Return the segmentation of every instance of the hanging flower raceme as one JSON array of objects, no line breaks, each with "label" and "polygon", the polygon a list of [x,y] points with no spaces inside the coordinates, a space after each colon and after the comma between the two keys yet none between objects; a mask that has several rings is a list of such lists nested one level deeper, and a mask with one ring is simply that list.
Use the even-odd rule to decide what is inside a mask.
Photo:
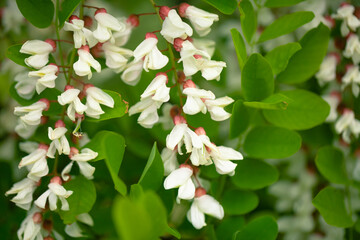
[{"label": "hanging flower raceme", "polygon": [[112,31],[116,31],[117,32],[125,30],[125,24],[124,24],[117,19],[111,15],[107,13],[106,9],[103,8],[96,10],[94,18],[96,19],[97,23],[97,29],[93,32],[93,36],[100,42],[103,43],[109,40],[113,43],[115,43],[115,40],[112,35]]},{"label": "hanging flower raceme", "polygon": [[17,235],[20,240],[44,239],[41,232],[43,220],[43,218],[42,214],[39,210],[41,209],[34,208],[30,211],[29,211],[26,217],[22,222],[17,232]]},{"label": "hanging flower raceme", "polygon": [[98,72],[101,72],[101,66],[99,62],[95,60],[93,56],[90,53],[89,46],[85,45],[78,49],[78,51],[79,59],[73,64],[73,68],[75,72],[78,76],[88,76],[88,79],[91,79],[92,75],[91,67],[95,69],[97,73]]},{"label": "hanging flower raceme", "polygon": [[64,26],[64,30],[67,31],[72,31],[73,33],[74,46],[75,48],[79,48],[84,45],[89,45],[90,49],[91,48],[96,45],[98,41],[97,40],[93,35],[92,31],[84,27],[84,20],[79,19],[77,16],[73,15],[69,18],[69,22],[65,22]]},{"label": "hanging flower raceme", "polygon": [[343,55],[347,58],[351,58],[354,64],[356,64],[360,63],[360,41],[358,36],[354,34],[351,34],[347,39],[345,50],[344,49]]},{"label": "hanging flower raceme", "polygon": [[99,119],[101,114],[105,113],[102,109],[100,105],[100,104],[108,107],[113,108],[115,103],[112,97],[108,94],[103,91],[99,88],[95,87],[91,84],[86,84],[83,89],[83,93],[84,91],[86,95],[86,105],[87,109],[85,111],[86,115],[93,118]]},{"label": "hanging flower raceme", "polygon": [[167,41],[173,44],[174,43],[174,39],[177,38],[185,39],[188,37],[192,36],[193,32],[192,28],[186,23],[182,21],[175,9],[171,9],[167,6],[163,6],[159,8],[159,13],[162,19],[164,20],[162,26],[160,33]]},{"label": "hanging flower raceme", "polygon": [[179,7],[179,13],[181,17],[184,17],[189,19],[192,25],[196,31],[200,36],[204,36],[208,34],[211,30],[211,27],[214,21],[218,21],[219,19],[218,15],[207,12],[203,10],[190,5],[186,3],[182,3]]},{"label": "hanging flower raceme", "polygon": [[43,111],[47,111],[49,109],[50,105],[50,104],[49,100],[45,99],[40,99],[40,100],[32,104],[32,105],[20,107],[15,107],[14,112],[15,115],[20,116],[20,119],[24,125],[31,125],[35,126],[40,124]]},{"label": "hanging flower raceme", "polygon": [[15,194],[17,195],[10,200],[13,202],[19,207],[26,210],[30,210],[31,204],[33,200],[33,194],[35,190],[37,187],[37,182],[33,180],[28,178],[24,178],[24,179],[16,183],[12,186],[10,190],[8,190],[5,194],[6,196]]},{"label": "hanging flower raceme", "polygon": [[72,168],[74,162],[76,162],[79,167],[80,171],[80,173],[84,176],[89,179],[93,179],[93,174],[96,168],[92,166],[87,162],[94,159],[98,156],[98,153],[91,150],[92,149],[86,148],[82,149],[80,153],[78,149],[71,147],[69,157],[71,161],[63,170],[61,174],[62,178],[65,182],[69,180],[69,174]]},{"label": "hanging flower raceme", "polygon": [[320,69],[315,76],[316,76],[317,79],[320,86],[324,86],[327,83],[334,81],[336,78],[336,68],[339,63],[340,63],[341,57],[338,53],[332,53],[334,54],[329,54],[323,61],[320,66]]},{"label": "hanging flower raceme", "polygon": [[59,155],[64,154],[69,155],[70,153],[70,146],[65,134],[67,131],[67,127],[66,129],[65,124],[62,120],[58,120],[55,124],[55,130],[50,127],[48,129],[48,136],[51,141],[52,139],[52,141],[49,147],[47,154],[48,157],[53,158],[55,157],[56,150],[58,151]]},{"label": "hanging flower raceme", "polygon": [[330,95],[323,96],[323,99],[328,103],[330,107],[330,111],[329,114],[326,119],[326,122],[333,122],[337,119],[338,115],[337,109],[339,105],[341,102],[342,96],[341,98],[341,93],[336,91],[334,91],[329,94]]},{"label": "hanging flower raceme", "polygon": [[360,92],[360,86],[359,88],[360,80],[360,73],[358,65],[349,65],[347,66],[346,67],[346,72],[344,76],[342,78],[342,82],[341,89],[344,90],[347,86],[351,85],[353,95],[356,97],[358,97]]},{"label": "hanging flower raceme", "polygon": [[59,69],[57,65],[52,63],[36,71],[30,71],[28,74],[29,77],[32,77],[37,78],[35,88],[36,86],[36,92],[39,94],[47,88],[54,88],[55,86],[55,81],[59,72]]},{"label": "hanging flower raceme", "polygon": [[29,169],[29,173],[27,176],[28,178],[33,180],[34,181],[39,181],[40,179],[48,174],[49,170],[46,157],[48,152],[49,146],[44,144],[39,144],[37,149],[26,156],[22,158],[22,159],[19,164],[19,168],[21,168],[25,166]]},{"label": "hanging flower raceme", "polygon": [[200,229],[205,226],[206,226],[205,218],[205,214],[209,215],[218,219],[222,219],[224,216],[224,212],[223,208],[216,199],[215,199],[211,196],[206,194],[206,190],[200,187],[196,188],[195,197],[190,209],[187,214],[187,218],[192,224],[196,229]]},{"label": "hanging flower raceme", "polygon": [[87,110],[87,106],[83,104],[80,100],[78,96],[79,95],[81,91],[79,89],[75,89],[73,86],[67,85],[64,92],[59,96],[58,95],[58,100],[59,104],[65,106],[63,105],[69,104],[67,110],[67,116],[73,121],[75,121],[76,113],[81,115]]},{"label": "hanging flower raceme", "polygon": [[343,36],[345,36],[349,34],[350,30],[354,32],[355,32],[358,27],[360,27],[360,22],[358,18],[354,15],[355,9],[355,7],[349,4],[344,3],[337,11],[337,13],[332,15],[332,18],[337,19],[343,20],[343,21],[340,28],[342,37]]},{"label": "hanging flower raceme", "polygon": [[55,51],[56,49],[56,45],[54,41],[50,39],[45,40],[47,41],[35,40],[30,40],[25,42],[22,46],[20,50],[20,53],[28,54],[33,55],[25,59],[25,63],[30,67],[34,68],[39,69],[43,67],[48,63],[49,59],[49,55],[50,53]]},{"label": "hanging flower raceme", "polygon": [[350,135],[352,134],[357,138],[360,132],[360,121],[356,119],[353,111],[349,109],[344,109],[344,111],[342,115],[337,121],[335,125],[335,129],[338,134],[341,134],[342,138],[346,143],[350,143],[351,141]]},{"label": "hanging flower raceme", "polygon": [[49,199],[49,207],[51,211],[53,211],[57,209],[57,204],[58,198],[61,202],[61,210],[66,211],[70,210],[69,209],[69,205],[66,199],[67,198],[71,195],[72,195],[73,191],[67,191],[62,185],[62,181],[60,177],[56,176],[51,179],[49,184],[48,185],[49,190],[47,190],[33,203],[40,208],[45,209],[47,199]]},{"label": "hanging flower raceme", "polygon": [[134,62],[143,61],[143,66],[144,70],[148,72],[150,70],[148,69],[155,70],[160,69],[166,66],[169,60],[168,57],[162,54],[157,47],[158,40],[157,36],[153,33],[147,33],[144,41],[140,43],[134,51]]},{"label": "hanging flower raceme", "polygon": [[123,48],[117,47],[116,45],[112,44],[109,42],[102,44],[102,48],[104,52],[106,61],[106,66],[113,70],[117,73],[122,72],[125,68],[128,62],[128,59],[133,56],[133,52],[130,50]]}]

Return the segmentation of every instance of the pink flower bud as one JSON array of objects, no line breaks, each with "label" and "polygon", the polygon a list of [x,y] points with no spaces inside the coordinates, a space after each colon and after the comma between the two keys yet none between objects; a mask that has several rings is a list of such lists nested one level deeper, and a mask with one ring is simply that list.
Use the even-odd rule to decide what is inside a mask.
[{"label": "pink flower bud", "polygon": [[196,59],[201,59],[202,57],[203,56],[197,54],[192,56]]},{"label": "pink flower bud", "polygon": [[42,214],[39,212],[35,212],[37,213],[34,213],[32,218],[34,223],[36,224],[40,224],[42,222],[43,218]]},{"label": "pink flower bud", "polygon": [[197,187],[195,191],[195,197],[197,197],[197,198],[202,196],[205,195],[206,195],[206,190],[205,189],[201,187]]},{"label": "pink flower bud", "polygon": [[95,12],[94,16],[95,15],[99,13],[107,13],[106,9],[104,8],[100,8]]},{"label": "pink flower bud", "polygon": [[57,51],[56,50],[56,44],[54,40],[52,39],[46,39],[45,42],[51,45],[53,49],[53,52]]},{"label": "pink flower bud", "polygon": [[173,121],[175,125],[181,124],[185,123],[185,124],[187,123],[184,117],[180,115],[176,115],[175,117],[174,115]]},{"label": "pink flower bud", "polygon": [[41,116],[40,120],[40,124],[44,125],[45,124],[48,122],[49,118],[48,116]]},{"label": "pink flower bud", "polygon": [[58,176],[53,176],[55,177],[51,178],[50,183],[55,183],[61,185],[62,185],[62,181],[60,177]]},{"label": "pink flower bud", "polygon": [[93,84],[85,84],[83,87],[83,92],[85,92],[86,94],[87,89],[91,87],[95,87],[94,86]]},{"label": "pink flower bud", "polygon": [[206,135],[206,132],[203,127],[199,127],[195,129],[195,133],[200,136],[201,135]]},{"label": "pink flower bud", "polygon": [[69,21],[71,24],[74,19],[79,20],[80,18],[79,17],[75,15],[71,15],[69,19]]},{"label": "pink flower bud", "polygon": [[167,74],[163,72],[160,72],[156,74],[156,78],[157,77],[161,75],[164,75],[165,76],[167,80],[166,81],[166,85],[168,82],[168,78]]},{"label": "pink flower bud", "polygon": [[196,88],[196,85],[195,84],[192,80],[188,79],[190,80],[186,80],[183,85],[183,89],[190,88]]},{"label": "pink flower bud", "polygon": [[139,17],[137,15],[133,14],[131,15],[130,15],[126,21],[126,22],[131,24],[131,26],[136,27],[140,26],[139,25]]},{"label": "pink flower bud", "polygon": [[40,143],[38,147],[38,149],[43,149],[47,151],[49,147],[48,145],[41,143]]},{"label": "pink flower bud", "polygon": [[181,17],[186,17],[186,11],[187,9],[190,5],[186,3],[181,3],[178,8],[179,14]]},{"label": "pink flower bud", "polygon": [[44,111],[48,111],[48,110],[50,106],[50,101],[48,99],[44,98],[43,98],[38,101],[40,102],[44,102],[46,105],[46,109],[45,107]]},{"label": "pink flower bud", "polygon": [[[44,221],[43,224],[43,228],[49,232],[51,232],[53,228],[53,222],[50,220],[48,219]],[[45,238],[43,239],[45,240],[55,240],[51,237],[49,236]]]},{"label": "pink flower bud", "polygon": [[344,2],[340,4],[340,7],[350,6],[350,4],[346,2]]},{"label": "pink flower bud", "polygon": [[70,159],[75,155],[79,153],[79,150],[77,148],[73,147],[71,147],[70,150],[70,154],[69,155]]},{"label": "pink flower bud", "polygon": [[159,12],[160,16],[164,21],[165,19],[168,15],[169,11],[171,10],[170,8],[166,6],[162,6],[161,8],[160,6]]},{"label": "pink flower bud", "polygon": [[354,112],[352,110],[348,108],[344,108],[342,113],[343,115],[346,114],[350,114]]},{"label": "pink flower bud", "polygon": [[88,45],[84,45],[79,48],[79,49],[84,50],[88,52],[90,52],[89,46]]},{"label": "pink flower bud", "polygon": [[145,39],[152,38],[158,39],[155,33],[150,32],[146,33],[145,38]]},{"label": "pink flower bud", "polygon": [[101,56],[102,51],[103,53],[102,45],[103,47],[103,43],[99,43],[101,42],[97,43],[92,49],[91,47],[91,54],[96,58],[102,57]]},{"label": "pink flower bud", "polygon": [[180,110],[178,106],[174,105],[176,106],[173,106],[170,110],[170,114],[171,118],[174,118],[175,116],[180,114]]},{"label": "pink flower bud", "polygon": [[84,26],[88,28],[90,28],[91,27],[93,23],[93,19],[89,16],[84,16],[84,20],[83,18],[84,22]]},{"label": "pink flower bud", "polygon": [[181,168],[187,168],[191,170],[193,170],[193,169],[190,165],[186,164],[182,164],[178,167]]},{"label": "pink flower bud", "polygon": [[55,124],[55,128],[64,127],[65,127],[65,123],[61,120],[58,120]]},{"label": "pink flower bud", "polygon": [[176,38],[175,40],[174,38],[174,43],[173,45],[175,50],[179,52],[181,51],[183,42],[185,41],[180,38]]},{"label": "pink flower bud", "polygon": [[70,89],[74,89],[74,86],[70,85],[66,85],[64,89],[64,91],[66,91]]}]

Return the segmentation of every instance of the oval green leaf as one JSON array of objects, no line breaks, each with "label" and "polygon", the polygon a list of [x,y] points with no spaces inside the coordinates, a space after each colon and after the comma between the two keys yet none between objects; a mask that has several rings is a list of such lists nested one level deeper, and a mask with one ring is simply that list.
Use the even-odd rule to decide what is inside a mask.
[{"label": "oval green leaf", "polygon": [[265,6],[270,8],[285,7],[291,6],[299,3],[305,1],[303,0],[267,0],[265,4]]},{"label": "oval green leaf", "polygon": [[59,13],[59,24],[60,28],[62,28],[65,22],[72,14],[77,7],[82,1],[83,0],[64,0],[61,5],[61,10]]},{"label": "oval green leaf", "polygon": [[212,6],[221,12],[225,14],[230,15],[236,10],[237,5],[237,1],[235,0],[225,0],[227,1],[221,0],[202,0]]},{"label": "oval green leaf", "polygon": [[235,233],[236,232],[242,229],[242,228],[245,224],[245,220],[243,216],[229,216],[231,217],[227,217],[222,220],[216,229],[216,235],[218,239],[225,240],[233,240],[233,236]]},{"label": "oval green leaf", "polygon": [[246,108],[243,104],[243,100],[237,100],[233,106],[232,115],[230,121],[230,132],[229,134],[231,138],[234,138],[238,136],[246,130],[249,124],[249,114]]},{"label": "oval green leaf", "polygon": [[268,216],[263,216],[255,219],[248,224],[240,231],[236,234],[235,240],[275,240],[278,234],[278,227],[276,222],[272,217]]},{"label": "oval green leaf", "polygon": [[17,5],[19,9],[22,14],[30,23],[36,27],[41,28],[45,28],[49,26],[52,22],[54,14],[54,5],[52,1],[53,0],[16,0]]},{"label": "oval green leaf", "polygon": [[223,196],[221,203],[224,208],[225,213],[229,215],[242,215],[252,211],[253,210],[258,206],[259,200],[258,196],[253,192],[249,191],[233,190],[229,190],[231,191],[226,191],[224,195]]},{"label": "oval green leaf", "polygon": [[17,64],[23,66],[27,68],[29,68],[30,67],[25,64],[25,58],[29,57],[29,55],[27,54],[20,53],[20,50],[22,46],[22,44],[18,44],[11,46],[7,49],[6,53],[6,57],[8,58]]},{"label": "oval green leaf", "polygon": [[237,30],[238,29],[233,28],[232,30],[231,28],[231,33],[237,56],[240,68],[241,69],[243,69],[243,67],[247,59],[247,55],[245,43],[241,35]]},{"label": "oval green leaf", "polygon": [[[257,28],[257,16],[256,16],[254,8],[252,4],[249,0],[242,0],[244,1],[240,1],[240,9],[239,7],[240,13],[241,27],[245,38],[248,43],[251,43]],[[219,0],[222,1],[224,0]]]},{"label": "oval green leaf", "polygon": [[269,52],[267,54],[265,57],[268,61],[272,68],[274,75],[276,75],[283,71],[287,66],[289,60],[295,53],[301,49],[301,45],[298,43],[290,43],[276,47]]}]

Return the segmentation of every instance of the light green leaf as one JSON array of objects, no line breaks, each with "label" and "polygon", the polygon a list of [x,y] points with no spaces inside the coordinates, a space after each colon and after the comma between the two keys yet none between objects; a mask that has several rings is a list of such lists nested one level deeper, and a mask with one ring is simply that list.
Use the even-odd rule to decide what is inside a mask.
[{"label": "light green leaf", "polygon": [[263,188],[272,184],[277,181],[279,175],[277,169],[271,165],[261,160],[251,159],[245,159],[237,162],[237,166],[235,171],[235,175],[232,178],[233,183],[240,189],[247,189],[254,190]]},{"label": "light green leaf", "polygon": [[311,78],[318,70],[327,52],[330,33],[330,29],[321,23],[318,27],[311,30],[305,34],[305,35],[299,42],[302,48],[302,49],[298,51],[291,57],[287,66],[285,70],[278,75],[276,79],[279,82],[291,84],[304,82]]},{"label": "light green leaf", "polygon": [[265,99],[261,102],[244,102],[243,104],[247,107],[249,107],[259,109],[264,109],[281,110],[285,110],[290,102],[292,102],[292,100],[284,95],[279,93],[275,94],[274,94]]},{"label": "light green leaf", "polygon": [[253,53],[250,57],[245,64],[241,76],[241,85],[244,96],[247,101],[258,101],[262,100],[266,98],[272,94],[274,90],[274,80],[272,71],[271,67],[265,58],[257,53]]},{"label": "light green leaf", "polygon": [[161,185],[162,187],[164,172],[164,168],[160,153],[158,151],[156,141],[154,144],[147,163],[143,172],[140,178],[139,183],[144,189],[151,189],[156,191]]},{"label": "light green leaf", "polygon": [[252,3],[248,0],[244,0],[240,2],[240,13],[241,27],[245,38],[248,43],[251,43],[257,28],[257,17],[254,9]]},{"label": "light green leaf", "polygon": [[269,52],[267,54],[265,57],[271,65],[274,75],[276,75],[283,71],[286,68],[290,58],[298,51],[301,49],[301,45],[298,43],[290,43],[276,47]]},{"label": "light green leaf", "polygon": [[299,134],[294,131],[283,128],[272,126],[259,126],[252,129],[248,134],[245,139],[244,146],[244,150],[247,154],[250,157],[267,159],[268,158],[285,158],[291,156],[299,150],[301,146],[301,138]]},{"label": "light green leaf", "polygon": [[324,122],[328,115],[330,110],[329,106],[322,98],[315,94],[311,92],[299,89],[295,90],[291,90],[282,92],[280,93],[293,100],[287,106],[286,110],[263,110],[264,115],[267,120],[271,123],[277,126],[292,129],[299,130],[303,130],[311,128],[316,126]]},{"label": "light green leaf", "polygon": [[64,0],[61,5],[61,10],[59,13],[59,24],[60,28],[62,28],[65,22],[72,14],[77,7],[82,1],[83,0]]},{"label": "light green leaf", "polygon": [[325,178],[331,182],[339,184],[347,184],[348,182],[344,157],[343,152],[338,149],[332,146],[326,146],[319,149],[315,161],[317,167],[320,172]]},{"label": "light green leaf", "polygon": [[[20,53],[20,50],[22,46],[22,44],[18,44],[11,46],[7,49],[6,53],[6,57],[8,58],[17,64],[23,66],[27,68],[29,68],[30,67],[25,64],[25,58],[29,57],[29,55],[27,54]],[[32,69],[31,67],[30,69]]]},{"label": "light green leaf", "polygon": [[235,240],[274,240],[277,238],[278,232],[278,227],[276,222],[272,217],[268,216],[263,216],[257,218],[253,220],[248,224],[240,231],[236,234]]},{"label": "light green leaf", "polygon": [[343,228],[351,227],[354,223],[351,218],[345,205],[345,196],[343,191],[332,187],[326,187],[319,192],[313,200],[313,204],[317,209],[320,213],[326,222],[330,225]]},{"label": "light green leaf", "polygon": [[247,55],[245,43],[241,35],[237,30],[238,29],[233,28],[232,30],[231,28],[231,33],[235,48],[239,64],[241,70],[243,67],[247,59]]},{"label": "light green leaf", "polygon": [[115,103],[113,108],[108,107],[103,105],[101,107],[102,109],[105,113],[101,115],[99,119],[91,118],[86,118],[87,121],[95,122],[102,121],[114,118],[118,118],[123,116],[127,113],[128,109],[128,103],[122,99],[120,94],[116,92],[108,90],[102,90],[106,93],[110,95],[113,99]]},{"label": "light green leaf", "polygon": [[305,0],[267,0],[265,4],[265,6],[270,8],[285,7],[294,5],[304,1]]},{"label": "light green leaf", "polygon": [[235,0],[225,0],[227,1],[219,0],[202,0],[212,6],[221,12],[228,15],[234,14],[233,13],[236,9],[237,5],[237,1]]},{"label": "light green leaf", "polygon": [[232,115],[230,121],[230,130],[229,134],[231,138],[234,138],[238,136],[246,130],[249,124],[249,114],[246,108],[243,104],[243,100],[237,100],[233,106]]},{"label": "light green leaf", "polygon": [[98,153],[98,157],[92,161],[96,161],[105,159],[105,162],[115,186],[116,190],[123,195],[126,195],[127,189],[125,183],[119,178],[118,173],[122,162],[125,149],[125,142],[124,138],[120,135],[114,132],[108,131],[100,131],[92,138],[90,142],[82,148],[89,148]]},{"label": "light green leaf", "polygon": [[63,220],[64,224],[70,224],[76,221],[76,216],[77,216],[83,213],[88,213],[92,208],[96,200],[96,190],[93,182],[89,180],[82,176],[77,176],[76,178],[72,179],[68,182],[63,185],[65,189],[69,191],[70,190],[74,192],[67,199],[69,205],[70,211],[59,211],[60,216]]},{"label": "light green leaf", "polygon": [[242,215],[252,211],[253,210],[258,206],[259,200],[258,196],[253,192],[249,191],[233,190],[229,190],[231,191],[226,191],[224,195],[223,196],[221,203],[224,208],[225,213],[229,215]]},{"label": "light green leaf", "polygon": [[19,9],[22,14],[30,23],[36,27],[41,28],[45,28],[49,26],[52,22],[54,14],[54,5],[52,1],[53,0],[16,0],[17,5]]}]

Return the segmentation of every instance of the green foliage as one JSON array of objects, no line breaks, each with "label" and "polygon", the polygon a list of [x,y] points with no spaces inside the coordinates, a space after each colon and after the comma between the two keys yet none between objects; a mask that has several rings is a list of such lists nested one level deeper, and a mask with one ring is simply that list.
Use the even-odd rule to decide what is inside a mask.
[{"label": "green foliage", "polygon": [[160,153],[158,151],[156,142],[155,142],[152,149],[146,165],[144,170],[140,178],[139,183],[144,189],[147,189],[158,190],[161,185],[162,187],[164,172],[164,166],[161,157]]},{"label": "green foliage", "polygon": [[82,1],[83,0],[63,0],[61,4],[61,10],[59,13],[59,24],[60,28],[62,28],[65,22],[71,15],[77,7]]},{"label": "green foliage", "polygon": [[231,33],[235,48],[237,56],[238,61],[239,63],[240,69],[243,69],[243,67],[247,59],[247,57],[246,46],[242,36],[241,35],[238,31],[237,29],[233,28],[232,30],[231,28]]},{"label": "green foliage", "polygon": [[239,11],[240,9],[240,17],[242,30],[245,38],[248,43],[251,43],[257,28],[257,17],[254,8],[252,4],[249,0],[244,0],[242,1],[241,1],[239,7],[240,5]]},{"label": "green foliage", "polygon": [[63,220],[64,224],[70,224],[76,221],[76,216],[77,216],[83,213],[88,213],[92,208],[96,200],[96,190],[93,182],[89,180],[82,176],[77,176],[76,178],[64,184],[64,189],[73,191],[73,194],[67,198],[69,205],[69,211],[59,211],[60,215]]},{"label": "green foliage", "polygon": [[277,169],[271,165],[261,160],[251,159],[245,159],[237,162],[237,166],[235,171],[235,175],[232,178],[233,183],[240,189],[247,189],[254,190],[263,188],[272,184],[277,181],[279,175]]},{"label": "green foliage", "polygon": [[253,192],[249,191],[233,190],[229,190],[224,193],[221,203],[224,208],[225,213],[229,215],[240,215],[248,213],[255,209],[258,206],[259,200],[258,196]]},{"label": "green foliage", "polygon": [[270,8],[285,7],[294,5],[304,1],[305,0],[267,0],[265,4],[265,6]]},{"label": "green foliage", "polygon": [[241,76],[241,85],[244,96],[246,100],[251,101],[257,101],[262,100],[269,96],[273,93],[274,89],[274,80],[272,71],[271,67],[265,58],[257,53],[253,53],[250,57],[245,64]]},{"label": "green foliage", "polygon": [[276,222],[272,217],[268,216],[263,216],[255,219],[246,225],[242,230],[237,233],[234,239],[237,240],[275,240],[277,237],[278,231],[278,227]]},{"label": "green foliage", "polygon": [[228,15],[232,14],[236,9],[237,5],[237,1],[235,0],[225,0],[227,1],[219,0],[202,0],[205,2],[209,4],[214,7],[221,12]]},{"label": "green foliage", "polygon": [[278,82],[291,84],[304,82],[311,78],[318,70],[321,63],[326,55],[330,36],[330,29],[321,23],[318,27],[313,29],[306,33],[302,39],[299,42],[302,48],[302,49],[296,52],[290,59],[286,69],[278,75],[276,79]]},{"label": "green foliage", "polygon": [[25,58],[29,57],[29,55],[21,53],[20,54],[20,50],[22,46],[22,44],[17,44],[12,46],[11,46],[7,49],[6,53],[6,57],[14,62],[19,65],[29,68],[25,63]]},{"label": "green foliage", "polygon": [[289,44],[282,45],[275,48],[268,52],[265,57],[271,66],[273,71],[274,75],[276,75],[285,70],[289,61],[289,60],[295,53],[301,49],[301,45],[298,43],[287,43]]},{"label": "green foliage", "polygon": [[218,239],[225,240],[231,240],[233,239],[233,235],[242,228],[245,224],[245,220],[243,216],[231,216],[224,219],[223,219],[216,229],[216,234]]},{"label": "green foliage", "polygon": [[338,149],[332,146],[325,146],[318,151],[315,161],[317,168],[324,177],[331,182],[339,184],[347,184],[348,180],[345,165],[344,157],[342,152]]},{"label": "green foliage", "polygon": [[283,127],[296,130],[303,130],[311,128],[320,124],[325,121],[329,113],[330,109],[329,105],[325,102],[322,98],[315,94],[305,90],[297,89],[295,90],[285,91],[280,93],[293,100],[288,104],[288,105],[286,110],[264,110],[263,112],[266,119],[271,123],[277,126]]},{"label": "green foliage", "polygon": [[303,12],[297,12],[282,16],[276,20],[267,27],[265,29],[262,33],[258,41],[260,44],[260,42],[264,42],[268,40],[273,39],[292,32],[301,26],[311,21],[314,17],[314,13],[306,11],[301,11]]},{"label": "green foliage", "polygon": [[16,0],[17,5],[20,11],[25,18],[32,24],[36,27],[41,28],[45,28],[49,26],[52,22],[54,14],[54,5],[52,1],[53,0]]},{"label": "green foliage", "polygon": [[122,162],[125,149],[125,142],[124,138],[120,135],[114,132],[108,131],[100,131],[95,135],[89,143],[84,146],[84,148],[89,148],[98,153],[97,158],[93,160],[96,161],[104,159],[107,167],[109,171],[114,184],[116,190],[123,195],[126,195],[127,190],[126,186],[123,181],[119,178],[118,173]]},{"label": "green foliage", "polygon": [[332,187],[326,187],[319,192],[313,200],[313,204],[317,209],[328,224],[338,227],[342,227],[345,228],[350,227],[354,224],[348,211],[345,205],[345,196],[343,191]]},{"label": "green foliage", "polygon": [[299,150],[301,146],[301,138],[299,134],[294,131],[283,128],[271,126],[261,126],[253,128],[246,137],[244,144],[244,150],[249,157],[260,158],[285,158],[291,156]]},{"label": "green foliage", "polygon": [[284,95],[279,93],[272,95],[260,102],[244,102],[243,104],[247,107],[259,109],[263,109],[280,110],[285,110],[290,102],[292,102],[292,100]]},{"label": "green foliage", "polygon": [[229,133],[231,138],[237,137],[239,135],[244,132],[247,128],[249,124],[249,115],[247,110],[245,106],[244,105],[242,100],[237,100],[233,106],[232,115],[230,121],[230,129]]}]

